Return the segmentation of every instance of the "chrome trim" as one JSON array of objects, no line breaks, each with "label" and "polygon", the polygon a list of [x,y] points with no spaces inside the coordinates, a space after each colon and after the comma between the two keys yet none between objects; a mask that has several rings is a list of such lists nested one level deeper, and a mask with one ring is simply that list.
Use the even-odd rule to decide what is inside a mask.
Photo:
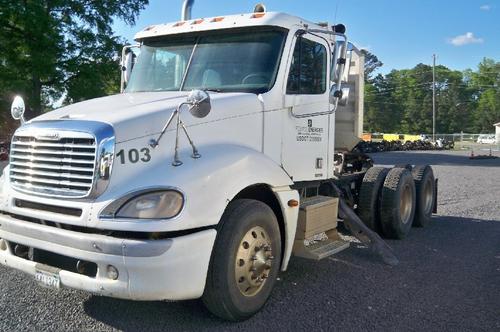
[{"label": "chrome trim", "polygon": [[[115,137],[113,136],[105,139],[100,143],[98,153],[97,172],[96,172],[98,184],[99,184],[99,181],[109,181],[111,175],[114,158],[115,146]],[[105,188],[101,189],[104,190]]]},{"label": "chrome trim", "polygon": [[[182,190],[177,187],[169,186],[162,186],[160,187],[148,187],[132,191],[127,193],[123,196],[113,201],[102,209],[99,213],[99,218],[109,221],[118,221],[116,222],[125,221],[129,222],[132,220],[150,220],[154,221],[169,220],[175,220],[181,215],[184,210],[186,206],[187,199],[185,194]],[[174,217],[168,218],[151,218],[145,219],[123,218],[115,218],[116,214],[120,209],[122,207],[131,200],[141,195],[154,192],[158,192],[161,191],[175,191],[181,194],[183,198],[183,204],[181,209]]]},{"label": "chrome trim", "polygon": [[[50,121],[35,121],[27,123],[16,131],[13,137],[29,137],[46,139],[56,137],[60,139],[66,138],[81,139],[93,139],[95,145],[62,143],[34,142],[16,142],[13,138],[10,149],[14,152],[22,152],[29,153],[29,155],[22,155],[10,154],[10,164],[14,166],[10,170],[10,178],[21,178],[29,182],[25,184],[10,182],[14,189],[24,193],[47,197],[68,198],[95,198],[104,192],[108,185],[114,157],[115,141],[114,128],[109,124],[95,121],[75,120],[52,120]],[[66,178],[93,180],[89,183],[83,183],[82,190],[76,189],[82,184],[77,181],[56,180],[40,178],[35,179],[36,185],[29,183],[33,179],[32,175],[41,175],[50,176],[51,170],[59,177],[72,171],[90,173],[86,175],[71,175]],[[34,149],[36,147],[55,147],[94,150],[90,152],[68,152],[44,149],[40,150]],[[75,185],[75,189],[45,187],[42,183],[57,184],[68,184]],[[82,166],[44,164],[43,166],[37,165],[35,161],[43,161],[78,164]],[[94,156],[93,160],[72,159],[71,155],[78,156]],[[59,155],[60,158],[45,156],[46,154]],[[25,149],[14,148],[15,145],[28,147]],[[31,169],[37,167],[45,169],[43,171]],[[15,166],[28,167],[23,169]],[[86,186],[91,188],[85,190]],[[103,169],[104,173],[99,172]]]}]

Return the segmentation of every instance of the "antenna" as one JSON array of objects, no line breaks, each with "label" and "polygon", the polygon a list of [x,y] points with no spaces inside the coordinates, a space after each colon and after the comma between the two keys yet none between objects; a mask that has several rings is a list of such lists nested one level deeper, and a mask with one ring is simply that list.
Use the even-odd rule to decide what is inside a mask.
[{"label": "antenna", "polygon": [[338,0],[336,1],[335,10],[333,24],[334,26],[336,23],[338,8],[340,0]]}]

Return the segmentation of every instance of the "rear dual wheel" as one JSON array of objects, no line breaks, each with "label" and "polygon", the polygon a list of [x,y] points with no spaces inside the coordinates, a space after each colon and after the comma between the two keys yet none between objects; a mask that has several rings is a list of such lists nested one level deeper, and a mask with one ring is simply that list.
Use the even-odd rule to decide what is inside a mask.
[{"label": "rear dual wheel", "polygon": [[358,214],[363,223],[371,229],[379,233],[381,232],[380,215],[380,197],[382,188],[384,184],[384,181],[390,168],[376,167],[371,167],[365,174],[363,178],[359,193]]},{"label": "rear dual wheel", "polygon": [[430,222],[435,202],[436,189],[435,180],[432,169],[429,165],[414,166],[403,164],[391,169],[379,167],[371,167],[364,176],[359,195],[358,213],[362,221],[371,229],[389,238],[402,239],[407,235],[412,225],[416,227],[424,227]]},{"label": "rear dual wheel", "polygon": [[436,184],[432,168],[428,165],[423,165],[421,166],[415,166],[412,173],[416,188],[416,208],[415,217],[413,222],[413,226],[418,227],[423,227],[429,224],[431,219],[435,201],[436,189]]},{"label": "rear dual wheel", "polygon": [[416,192],[415,185],[411,172],[405,168],[393,168],[388,173],[385,179],[381,194],[381,204],[380,213],[382,230],[384,235],[389,238],[398,239],[402,239],[406,237],[410,230],[414,219],[416,206]]}]

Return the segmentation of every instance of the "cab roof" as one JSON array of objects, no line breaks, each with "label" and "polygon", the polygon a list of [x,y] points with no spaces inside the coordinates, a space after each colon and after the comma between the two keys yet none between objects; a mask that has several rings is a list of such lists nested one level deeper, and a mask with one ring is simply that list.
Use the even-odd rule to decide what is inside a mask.
[{"label": "cab roof", "polygon": [[153,25],[147,27],[135,35],[134,39],[139,42],[146,38],[194,32],[201,31],[207,31],[232,28],[236,28],[258,26],[274,26],[284,28],[290,30],[307,27],[317,29],[325,29],[322,26],[295,16],[279,12],[262,12],[257,13],[251,13],[203,18]]}]

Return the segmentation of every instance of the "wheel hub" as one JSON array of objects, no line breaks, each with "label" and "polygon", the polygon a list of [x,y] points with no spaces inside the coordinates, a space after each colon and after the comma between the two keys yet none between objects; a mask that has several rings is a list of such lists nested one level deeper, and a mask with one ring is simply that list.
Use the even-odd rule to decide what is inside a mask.
[{"label": "wheel hub", "polygon": [[255,226],[246,233],[242,239],[238,248],[235,264],[235,273],[236,283],[241,293],[246,296],[252,296],[259,292],[265,283],[269,275],[273,263],[272,247],[270,243],[270,238],[266,231],[261,226]]}]

